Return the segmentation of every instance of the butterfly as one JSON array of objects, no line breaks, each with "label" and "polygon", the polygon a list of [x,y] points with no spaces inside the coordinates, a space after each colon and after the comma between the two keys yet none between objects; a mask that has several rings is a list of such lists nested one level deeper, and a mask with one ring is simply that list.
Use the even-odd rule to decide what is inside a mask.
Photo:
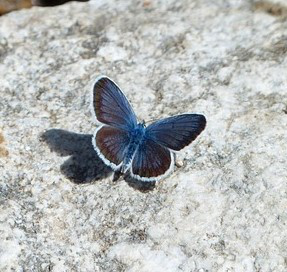
[{"label": "butterfly", "polygon": [[206,118],[200,114],[183,114],[161,119],[147,126],[146,127],[145,122],[140,123],[126,97],[116,83],[106,76],[100,76],[96,80],[93,86],[92,95],[92,113],[101,124],[96,130],[92,139],[93,146],[98,155],[106,165],[110,166],[115,172],[114,179],[116,179],[121,175],[129,174],[133,178],[140,181],[147,182],[152,182],[160,180],[170,174],[174,166],[175,152],[180,150],[191,143],[204,129],[206,125]]}]

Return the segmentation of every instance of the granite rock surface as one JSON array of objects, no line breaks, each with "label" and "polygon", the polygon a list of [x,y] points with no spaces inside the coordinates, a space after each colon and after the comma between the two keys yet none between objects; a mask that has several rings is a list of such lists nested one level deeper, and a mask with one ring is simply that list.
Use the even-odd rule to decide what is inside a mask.
[{"label": "granite rock surface", "polygon": [[[287,5],[282,1],[193,0],[143,1],[121,1],[72,3],[52,8],[34,8],[11,13],[0,17],[0,202],[0,271],[233,271],[287,271],[287,132]],[[173,174],[164,180],[149,186],[124,180],[112,183],[111,170],[102,163],[92,148],[91,135],[96,128],[89,109],[91,85],[95,78],[102,74],[108,75],[120,85],[132,104],[139,118],[147,121],[185,112],[203,113],[207,119],[207,128],[194,143],[180,152],[176,158],[181,162]]]}]

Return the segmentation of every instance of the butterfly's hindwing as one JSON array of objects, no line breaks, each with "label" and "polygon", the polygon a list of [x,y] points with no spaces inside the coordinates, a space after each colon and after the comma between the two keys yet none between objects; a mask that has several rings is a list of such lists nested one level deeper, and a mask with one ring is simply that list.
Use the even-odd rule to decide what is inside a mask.
[{"label": "butterfly's hindwing", "polygon": [[144,139],[142,143],[139,146],[133,158],[131,172],[131,176],[139,180],[144,181],[155,181],[169,174],[173,168],[174,160],[174,155],[166,148],[149,139]]},{"label": "butterfly's hindwing", "polygon": [[204,116],[200,114],[183,114],[163,119],[149,125],[146,130],[146,136],[161,145],[173,150],[178,151],[191,143],[204,129],[206,125],[206,120]]},{"label": "butterfly's hindwing", "polygon": [[93,87],[93,93],[92,102],[93,112],[96,116],[97,120],[103,123],[120,129],[129,130],[135,127],[137,123],[136,117],[127,99],[118,86],[111,80],[107,77],[104,76],[97,79]]},{"label": "butterfly's hindwing", "polygon": [[128,145],[130,140],[129,133],[123,130],[116,128],[104,125],[97,129],[93,137],[93,145],[99,156],[107,165],[111,166],[114,170],[118,169],[124,159]]}]

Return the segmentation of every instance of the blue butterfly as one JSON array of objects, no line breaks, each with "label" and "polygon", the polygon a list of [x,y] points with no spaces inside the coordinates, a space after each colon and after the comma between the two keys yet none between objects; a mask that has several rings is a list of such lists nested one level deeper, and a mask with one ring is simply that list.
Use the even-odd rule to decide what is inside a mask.
[{"label": "blue butterfly", "polygon": [[180,150],[191,143],[204,129],[206,125],[206,120],[204,116],[200,114],[183,114],[162,119],[151,124],[146,127],[144,122],[139,124],[132,108],[127,99],[118,86],[112,80],[105,76],[100,76],[94,84],[92,95],[92,113],[101,124],[95,131],[92,142],[95,150],[104,163],[112,168],[118,175],[129,173],[135,179],[145,182],[149,182],[156,181],[167,176],[172,171],[174,164],[174,152]]}]

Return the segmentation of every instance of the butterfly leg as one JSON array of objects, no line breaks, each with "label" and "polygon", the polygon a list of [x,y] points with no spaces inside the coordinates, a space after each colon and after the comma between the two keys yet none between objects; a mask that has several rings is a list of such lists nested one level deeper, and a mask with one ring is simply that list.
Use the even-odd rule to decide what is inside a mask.
[{"label": "butterfly leg", "polygon": [[118,181],[121,177],[122,176],[126,177],[124,176],[128,175],[128,171],[129,167],[125,169],[124,169],[122,165],[120,169],[115,171],[113,175],[113,182],[114,182]]},{"label": "butterfly leg", "polygon": [[121,171],[120,170],[116,170],[113,175],[113,182],[115,182],[119,180],[122,175]]},{"label": "butterfly leg", "polygon": [[127,173],[131,165],[134,150],[130,145],[125,156],[123,162],[119,168],[115,170],[113,177],[113,180],[114,182],[120,179],[121,176],[125,176]]}]

